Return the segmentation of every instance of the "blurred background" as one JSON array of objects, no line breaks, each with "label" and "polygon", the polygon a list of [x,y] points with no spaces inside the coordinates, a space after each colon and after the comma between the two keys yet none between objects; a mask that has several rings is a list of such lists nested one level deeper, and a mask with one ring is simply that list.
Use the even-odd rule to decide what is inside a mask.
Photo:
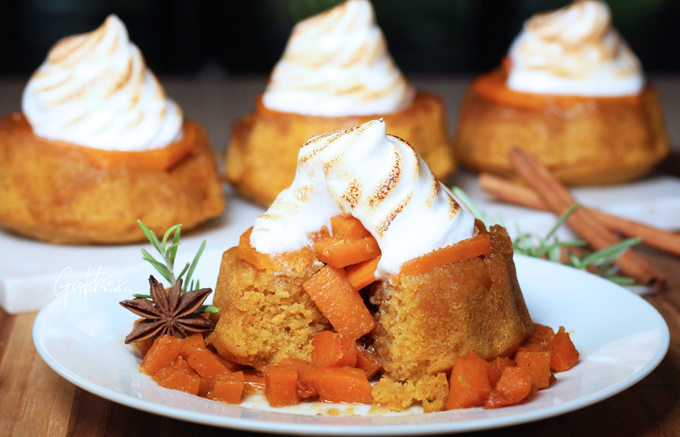
[{"label": "blurred background", "polygon": [[[0,76],[26,78],[43,60],[50,47],[61,37],[92,30],[101,24],[108,13],[117,13],[128,27],[131,38],[142,50],[150,67],[158,74],[218,80],[231,75],[267,74],[279,58],[294,22],[338,4],[342,0],[0,0]],[[373,0],[378,22],[386,35],[391,52],[397,63],[406,74],[443,75],[477,73],[496,66],[521,28],[523,21],[535,13],[564,6],[567,0]],[[680,0],[607,0],[613,12],[615,26],[639,56],[648,73],[680,73]]]}]

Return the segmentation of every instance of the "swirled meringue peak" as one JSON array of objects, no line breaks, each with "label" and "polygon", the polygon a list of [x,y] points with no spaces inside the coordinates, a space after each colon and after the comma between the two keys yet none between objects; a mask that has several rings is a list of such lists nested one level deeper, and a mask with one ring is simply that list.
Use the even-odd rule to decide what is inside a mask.
[{"label": "swirled meringue peak", "polygon": [[371,121],[353,129],[331,131],[311,139],[300,149],[296,176],[291,186],[280,193],[267,212],[256,219],[250,241],[254,248],[262,253],[279,254],[294,251],[313,244],[309,234],[319,231],[324,226],[331,230],[330,220],[334,215],[343,214],[355,216],[376,239],[383,252],[376,271],[376,278],[391,281],[391,277],[399,272],[404,262],[471,237],[476,233],[473,213],[439,181],[412,147],[401,139],[387,134],[384,120]]},{"label": "swirled meringue peak", "polygon": [[129,40],[126,27],[116,15],[109,15],[103,24],[92,32],[66,37],[55,44],[49,52],[46,60],[31,77],[23,93],[22,109],[36,135],[49,139],[66,141],[84,146],[106,150],[139,151],[164,147],[182,137],[183,115],[178,105],[166,96],[164,91],[153,74],[146,66],[140,50]]},{"label": "swirled meringue peak", "polygon": [[282,57],[275,67],[263,96],[263,105],[276,111],[318,116],[337,116],[387,114],[398,111],[408,106],[416,93],[397,67],[388,51],[384,35],[376,23],[372,4],[367,0],[348,0],[334,8],[300,22],[294,27]]},{"label": "swirled meringue peak", "polygon": [[596,96],[616,96],[637,94],[643,88],[645,81],[639,60],[616,30],[612,27],[611,12],[605,2],[593,0],[579,0],[559,10],[535,15],[524,24],[523,30],[513,43],[509,52],[511,63],[507,84],[511,89],[524,92],[548,94]]}]

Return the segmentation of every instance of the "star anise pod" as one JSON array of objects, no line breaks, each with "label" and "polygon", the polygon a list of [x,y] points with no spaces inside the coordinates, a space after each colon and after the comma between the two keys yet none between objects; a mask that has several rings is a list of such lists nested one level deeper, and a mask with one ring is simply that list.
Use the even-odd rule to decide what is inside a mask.
[{"label": "star anise pod", "polygon": [[182,279],[178,280],[166,293],[165,289],[154,277],[149,276],[151,300],[140,298],[120,302],[121,305],[144,319],[135,325],[134,329],[125,339],[126,344],[152,338],[156,338],[167,334],[179,338],[185,338],[194,333],[213,331],[215,324],[201,315],[194,313],[203,303],[213,289],[207,288],[191,291],[181,294],[182,286]]}]

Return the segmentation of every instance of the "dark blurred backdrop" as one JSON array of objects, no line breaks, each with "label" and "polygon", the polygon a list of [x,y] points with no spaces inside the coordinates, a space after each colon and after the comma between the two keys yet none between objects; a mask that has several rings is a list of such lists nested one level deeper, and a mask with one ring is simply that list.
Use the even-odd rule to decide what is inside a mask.
[{"label": "dark blurred backdrop", "polygon": [[[158,74],[220,78],[228,75],[267,74],[281,55],[290,30],[296,21],[335,5],[339,0],[0,0],[0,76],[26,76],[42,62],[50,46],[62,36],[93,30],[112,12],[118,14],[127,25],[131,38],[142,50],[150,67]],[[398,65],[407,73],[446,74],[479,72],[497,65],[524,21],[534,13],[563,6],[569,2],[564,0],[373,0],[378,21],[386,35],[390,49]],[[641,59],[647,72],[680,72],[680,0],[607,0],[613,11],[615,25]]]}]

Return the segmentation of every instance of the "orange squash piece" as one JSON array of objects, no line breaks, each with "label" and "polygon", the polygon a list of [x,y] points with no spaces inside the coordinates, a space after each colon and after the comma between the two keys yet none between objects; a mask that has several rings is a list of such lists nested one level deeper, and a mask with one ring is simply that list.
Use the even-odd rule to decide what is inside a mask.
[{"label": "orange squash piece", "polygon": [[197,375],[197,372],[185,361],[181,355],[176,358],[176,359],[170,366],[176,369],[193,375]]},{"label": "orange squash piece", "polygon": [[375,272],[381,257],[377,257],[357,264],[347,266],[345,269],[349,280],[353,287],[358,291],[376,281]]},{"label": "orange squash piece", "polygon": [[275,256],[270,255],[259,252],[250,244],[250,238],[253,228],[251,227],[245,233],[241,235],[238,248],[238,256],[242,259],[250,263],[258,269],[267,271],[268,273],[285,270],[300,271],[310,264],[314,261],[314,252],[310,247],[305,247],[298,251]]},{"label": "orange squash piece", "polygon": [[489,380],[488,371],[488,363],[484,360],[478,357],[473,351],[464,356],[457,359],[452,370],[450,381],[450,392],[446,407],[447,410],[477,407],[482,406],[486,398],[492,390]]},{"label": "orange squash piece", "polygon": [[186,360],[193,351],[197,349],[207,349],[203,335],[201,333],[197,333],[181,340],[183,343],[180,355]]},{"label": "orange squash piece", "polygon": [[527,369],[519,367],[507,367],[504,371],[498,383],[489,395],[484,404],[484,409],[492,409],[517,404],[529,395],[532,389],[532,378],[531,374]]},{"label": "orange squash piece", "polygon": [[288,365],[270,365],[265,367],[265,393],[270,406],[275,407],[281,407],[295,405],[300,403],[297,384],[298,378],[298,373],[295,367]]},{"label": "orange squash piece", "polygon": [[298,386],[301,392],[306,393],[317,393],[321,402],[352,403],[363,403],[367,404],[372,402],[371,387],[364,371],[360,369],[349,367],[331,367],[307,366],[298,368]]},{"label": "orange squash piece", "polygon": [[500,379],[504,369],[507,367],[513,367],[517,365],[515,361],[509,358],[505,357],[498,357],[490,362],[488,367],[488,371],[489,381],[492,389],[495,387]]},{"label": "orange squash piece", "polygon": [[197,375],[193,375],[185,371],[179,370],[172,366],[167,366],[156,372],[152,377],[160,386],[170,389],[177,390],[191,394],[198,395],[201,382],[201,378]]},{"label": "orange squash piece", "polygon": [[357,358],[356,367],[363,370],[366,373],[367,379],[371,379],[375,374],[381,370],[381,366],[373,353],[359,344],[356,344]]},{"label": "orange squash piece", "polygon": [[568,333],[566,332],[564,327],[560,326],[554,337],[550,342],[549,348],[551,352],[550,367],[554,372],[562,372],[571,369],[577,362],[579,358],[579,353],[576,349]]},{"label": "orange squash piece", "polygon": [[328,331],[323,331],[316,334],[312,341],[313,348],[312,355],[312,365],[330,367],[334,366],[339,367],[345,366],[354,367],[357,362],[357,352],[355,342],[339,334]]},{"label": "orange squash piece", "polygon": [[555,335],[554,331],[551,327],[535,323],[534,324],[534,328],[533,332],[531,336],[536,339],[547,341],[551,341]]},{"label": "orange squash piece", "polygon": [[227,368],[229,372],[237,372],[242,370],[243,369],[243,365],[236,363],[218,355],[214,354],[215,357]]},{"label": "orange squash piece", "polygon": [[528,352],[547,351],[549,348],[549,342],[554,336],[554,331],[549,327],[542,325],[534,324],[534,330],[530,336],[525,339],[515,352],[515,354],[521,352]]},{"label": "orange squash piece", "polygon": [[179,355],[183,344],[181,340],[170,335],[166,335],[156,339],[140,364],[140,369],[148,375],[152,376],[161,369],[170,365]]},{"label": "orange squash piece", "polygon": [[370,233],[363,225],[360,220],[350,215],[349,216],[337,215],[330,218],[334,238],[335,237],[339,237],[349,239],[360,239],[370,235]]},{"label": "orange squash piece", "polygon": [[358,291],[350,283],[344,270],[327,265],[303,284],[303,288],[310,296],[320,311],[329,321],[335,330],[353,341],[371,331],[375,326],[375,322]]},{"label": "orange squash piece", "polygon": [[187,361],[188,363],[202,378],[214,383],[218,375],[224,373],[231,373],[227,367],[222,362],[219,357],[206,349],[196,349],[188,356]]},{"label": "orange squash piece", "polygon": [[281,360],[278,364],[281,365],[287,365],[292,366],[296,368],[308,365],[310,364],[306,361],[298,358],[294,358],[286,357]]},{"label": "orange squash piece", "polygon": [[252,371],[243,371],[244,379],[244,394],[247,395],[265,392],[265,385],[266,385],[264,376]]},{"label": "orange squash piece", "polygon": [[[521,109],[532,110],[540,110],[548,105],[566,108],[571,108],[575,105],[591,105],[596,97],[589,96],[567,95],[556,95],[533,93],[527,93],[513,90],[507,86],[507,70],[504,68],[498,68],[477,78],[472,86],[477,93],[490,100],[499,104]],[[602,97],[598,96],[597,99],[615,99],[623,105],[632,106],[636,106],[640,104],[640,95],[631,95],[611,97]]]},{"label": "orange squash piece", "polygon": [[434,251],[406,262],[400,270],[399,275],[418,275],[429,271],[437,267],[461,261],[461,260],[474,258],[491,253],[491,242],[488,234],[481,233],[476,236],[459,242],[455,244]]},{"label": "orange squash piece", "polygon": [[154,341],[150,338],[147,339],[135,342],[134,343],[135,346],[140,353],[142,357],[145,357],[148,352],[152,346]]},{"label": "orange squash piece", "polygon": [[348,239],[340,237],[331,237],[314,243],[314,249],[319,260],[336,268],[341,268],[375,258],[381,254],[377,241],[370,235],[359,239]]},{"label": "orange squash piece", "polygon": [[213,390],[209,393],[208,398],[214,400],[231,404],[240,404],[243,396],[245,385],[244,373],[240,371],[239,372],[219,374],[216,378],[214,383]]},{"label": "orange squash piece", "polygon": [[515,359],[517,366],[527,369],[531,373],[534,386],[539,389],[546,388],[550,386],[551,369],[550,371],[551,351],[521,351],[516,354]]}]

